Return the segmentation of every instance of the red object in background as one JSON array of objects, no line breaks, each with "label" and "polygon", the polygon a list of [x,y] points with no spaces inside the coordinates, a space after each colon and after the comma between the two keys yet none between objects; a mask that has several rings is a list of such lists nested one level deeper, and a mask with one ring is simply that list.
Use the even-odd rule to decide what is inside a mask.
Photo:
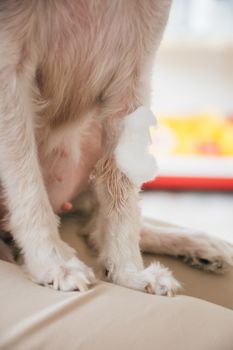
[{"label": "red object in background", "polygon": [[233,191],[233,178],[221,178],[199,177],[191,177],[173,176],[171,177],[167,176],[159,176],[151,181],[147,182],[143,184],[143,189],[171,190],[203,190],[207,191],[214,190],[229,191]]}]

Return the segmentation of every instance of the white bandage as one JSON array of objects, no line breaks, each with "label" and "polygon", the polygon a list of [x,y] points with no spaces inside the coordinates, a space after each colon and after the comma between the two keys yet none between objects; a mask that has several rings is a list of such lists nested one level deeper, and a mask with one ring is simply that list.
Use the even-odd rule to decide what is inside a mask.
[{"label": "white bandage", "polygon": [[137,185],[140,185],[144,182],[153,179],[157,172],[157,165],[154,157],[149,152],[149,147],[151,144],[150,129],[149,131],[150,126],[154,126],[156,124],[156,120],[151,110],[143,106],[141,106],[134,112],[124,117],[123,124],[123,129],[117,146],[114,152],[115,158],[118,166],[128,177],[131,181]]}]

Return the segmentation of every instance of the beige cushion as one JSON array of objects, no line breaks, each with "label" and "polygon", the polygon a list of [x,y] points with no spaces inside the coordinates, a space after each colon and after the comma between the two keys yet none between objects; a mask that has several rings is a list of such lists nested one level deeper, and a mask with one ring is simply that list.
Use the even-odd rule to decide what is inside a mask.
[{"label": "beige cushion", "polygon": [[[119,287],[109,283],[100,282],[86,293],[73,292],[65,293],[57,291],[37,285],[28,280],[18,266],[0,261],[1,288],[0,309],[0,349],[9,350],[19,349],[26,350],[41,349],[46,350],[61,349],[106,350],[123,349],[190,350],[233,350],[233,311],[229,309],[233,307],[233,271],[223,276],[215,276],[194,270],[173,259],[162,257],[161,261],[172,268],[177,278],[183,282],[184,290],[182,294],[173,298],[154,296]],[[73,245],[79,248],[80,256],[91,265],[95,267],[95,259],[82,241],[76,237],[76,227],[73,220],[67,220],[63,227],[63,237]],[[155,256],[146,257],[147,262]]]}]

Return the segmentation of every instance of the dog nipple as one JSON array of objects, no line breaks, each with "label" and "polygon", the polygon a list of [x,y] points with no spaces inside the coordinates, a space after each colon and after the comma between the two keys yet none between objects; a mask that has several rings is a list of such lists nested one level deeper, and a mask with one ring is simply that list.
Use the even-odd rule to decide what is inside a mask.
[{"label": "dog nipple", "polygon": [[71,202],[66,202],[62,205],[62,209],[65,211],[70,211],[73,207]]},{"label": "dog nipple", "polygon": [[55,176],[55,180],[58,182],[62,182],[63,179],[62,176]]}]

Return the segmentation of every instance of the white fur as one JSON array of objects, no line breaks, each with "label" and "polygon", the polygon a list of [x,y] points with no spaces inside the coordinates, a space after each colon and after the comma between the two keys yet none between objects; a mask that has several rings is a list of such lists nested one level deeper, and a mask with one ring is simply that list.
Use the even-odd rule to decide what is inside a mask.
[{"label": "white fur", "polygon": [[42,250],[33,250],[31,246],[30,255],[26,257],[29,259],[30,263],[25,266],[25,270],[34,281],[40,284],[50,285],[54,289],[66,291],[75,290],[83,291],[87,290],[89,285],[91,285],[96,281],[92,269],[88,267],[81,261],[77,257],[74,250],[64,242],[59,239],[57,241],[53,240],[50,244],[45,244]]},{"label": "white fur", "polygon": [[142,251],[159,254],[165,254],[182,258],[187,263],[194,267],[217,273],[225,272],[224,271],[229,265],[233,266],[233,244],[230,243],[201,232],[187,228],[155,222],[157,220],[144,219],[140,234],[140,246]]},{"label": "white fur", "polygon": [[[55,288],[64,290],[79,289],[84,290],[86,285],[91,283],[92,272],[89,273],[89,269],[85,267],[83,263],[74,257],[74,251],[60,240],[58,232],[58,219],[52,211],[43,182],[40,169],[38,165],[36,148],[33,129],[32,119],[27,116],[33,114],[33,109],[29,100],[30,92],[30,80],[17,78],[14,72],[8,71],[0,80],[3,88],[0,93],[0,139],[1,137],[0,150],[1,178],[4,189],[7,206],[11,214],[9,218],[9,227],[15,233],[15,238],[23,249],[25,262],[28,270],[33,279],[40,283],[51,283]],[[15,124],[15,115],[20,115],[21,119]],[[86,274],[84,279],[81,274]],[[7,110],[7,115],[3,112]]]},{"label": "white fur", "polygon": [[[93,273],[76,257],[74,252],[60,239],[58,229],[59,221],[54,213],[53,200],[49,198],[43,160],[57,151],[65,149],[70,155],[71,160],[78,163],[79,167],[76,174],[83,169],[81,159],[89,158],[88,148],[81,147],[80,142],[85,133],[86,128],[82,129],[83,120],[87,120],[94,109],[93,119],[101,124],[103,128],[102,156],[96,167],[93,185],[100,204],[100,211],[97,230],[98,241],[101,242],[100,261],[108,271],[110,279],[119,284],[149,292],[170,295],[179,285],[167,270],[156,264],[144,270],[139,247],[140,216],[137,202],[139,189],[135,184],[144,179],[144,172],[126,169],[124,159],[117,165],[114,152],[120,136],[120,122],[123,116],[134,111],[138,106],[146,104],[144,100],[149,84],[147,80],[155,51],[160,41],[169,12],[170,0],[107,1],[99,0],[66,0],[57,3],[48,1],[16,1],[9,0],[0,4],[0,175],[6,205],[8,211],[8,226],[24,255],[26,268],[33,280],[43,284],[51,284],[54,288],[64,290],[85,290],[93,281]],[[151,177],[149,157],[144,153],[148,140],[148,128],[144,128],[140,118],[136,116],[136,125],[129,116],[126,127],[136,127],[134,146],[141,162],[144,154],[146,159],[146,177]],[[143,153],[139,146],[139,127],[143,129]],[[127,146],[124,140],[121,146],[120,156]],[[85,178],[89,175],[91,168],[86,166]],[[71,185],[68,177],[66,185]]]}]

